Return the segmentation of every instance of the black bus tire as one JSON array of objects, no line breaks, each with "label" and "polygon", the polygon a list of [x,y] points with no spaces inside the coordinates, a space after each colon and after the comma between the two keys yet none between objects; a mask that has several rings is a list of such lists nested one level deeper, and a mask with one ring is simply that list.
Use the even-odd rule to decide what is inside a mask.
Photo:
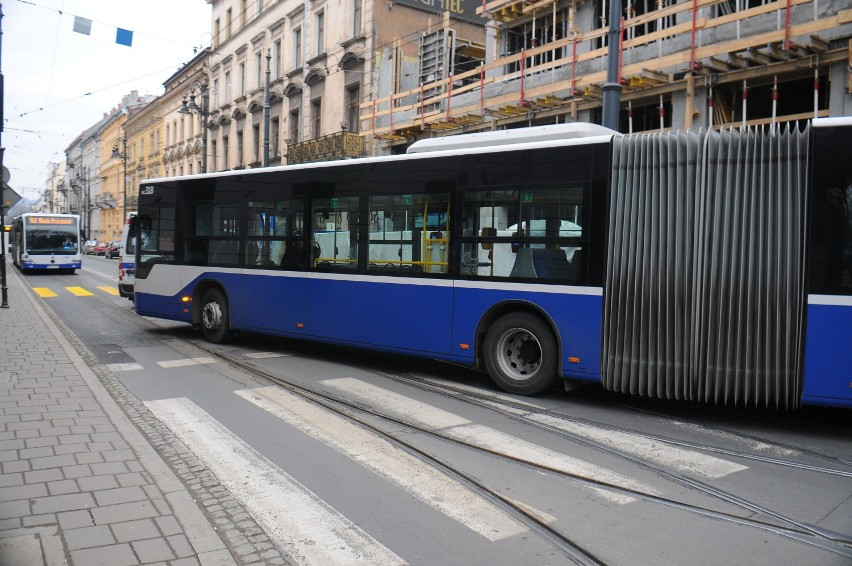
[{"label": "black bus tire", "polygon": [[218,344],[226,343],[232,339],[233,334],[230,328],[230,320],[228,303],[224,293],[219,288],[211,288],[205,292],[202,303],[201,318],[201,327],[203,336],[207,341]]},{"label": "black bus tire", "polygon": [[557,378],[557,344],[551,329],[540,319],[530,314],[520,312],[506,315],[497,320],[489,330],[484,343],[485,365],[493,381],[503,390],[512,393],[526,395],[534,395],[549,390],[555,385]]}]

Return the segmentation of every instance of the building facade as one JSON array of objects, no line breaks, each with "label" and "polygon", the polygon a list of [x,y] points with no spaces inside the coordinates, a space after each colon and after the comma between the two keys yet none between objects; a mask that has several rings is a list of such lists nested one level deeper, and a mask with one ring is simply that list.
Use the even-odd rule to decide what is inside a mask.
[{"label": "building facade", "polygon": [[423,137],[567,121],[601,122],[603,91],[609,80],[609,52],[617,49],[615,83],[620,91],[619,131],[630,132],[750,125],[852,114],[852,45],[852,11],[847,0],[704,0],[650,2],[621,0],[621,32],[615,34],[618,44],[609,45],[608,32],[609,3],[584,0],[492,0],[481,4],[476,10],[487,22],[486,58],[477,67],[361,104],[362,133],[379,154]]}]

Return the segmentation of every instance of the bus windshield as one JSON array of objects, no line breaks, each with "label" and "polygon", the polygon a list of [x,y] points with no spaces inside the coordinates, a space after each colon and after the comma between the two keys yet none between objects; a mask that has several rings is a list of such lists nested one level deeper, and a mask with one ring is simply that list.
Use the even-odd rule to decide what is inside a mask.
[{"label": "bus windshield", "polygon": [[60,219],[67,220],[68,224],[44,224],[40,222],[53,219],[46,217],[30,217],[27,225],[26,240],[26,252],[31,255],[70,254],[76,254],[79,248],[78,226],[70,219]]}]

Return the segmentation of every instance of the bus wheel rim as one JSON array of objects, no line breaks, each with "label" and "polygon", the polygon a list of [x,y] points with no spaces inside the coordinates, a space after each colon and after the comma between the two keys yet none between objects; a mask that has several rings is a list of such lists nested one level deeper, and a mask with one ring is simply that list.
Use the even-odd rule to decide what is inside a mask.
[{"label": "bus wheel rim", "polygon": [[500,337],[497,344],[497,363],[504,374],[516,381],[527,381],[534,378],[541,366],[541,346],[535,335],[525,329],[515,328],[506,331]]},{"label": "bus wheel rim", "polygon": [[204,306],[202,313],[202,318],[204,326],[209,330],[217,330],[221,324],[222,318],[222,312],[220,304],[216,301],[209,301]]}]

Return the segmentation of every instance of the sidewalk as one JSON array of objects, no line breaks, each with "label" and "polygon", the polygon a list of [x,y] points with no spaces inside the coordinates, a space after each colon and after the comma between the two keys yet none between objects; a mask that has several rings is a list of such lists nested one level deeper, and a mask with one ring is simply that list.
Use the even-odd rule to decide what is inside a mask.
[{"label": "sidewalk", "polygon": [[11,263],[7,263],[9,307],[0,310],[0,565],[119,565],[156,564],[175,566],[236,564],[232,555],[189,492],[124,413],[47,314]]}]

